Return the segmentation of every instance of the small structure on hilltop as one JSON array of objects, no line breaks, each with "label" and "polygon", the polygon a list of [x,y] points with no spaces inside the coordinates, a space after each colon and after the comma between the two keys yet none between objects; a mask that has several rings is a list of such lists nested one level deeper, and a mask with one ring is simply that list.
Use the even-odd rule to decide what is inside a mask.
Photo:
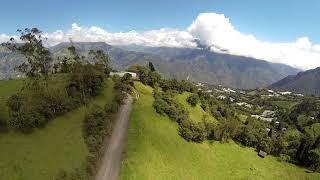
[{"label": "small structure on hilltop", "polygon": [[267,155],[268,154],[264,151],[260,150],[258,154],[260,157],[265,158]]},{"label": "small structure on hilltop", "polygon": [[121,77],[122,77],[126,74],[130,74],[131,75],[133,79],[137,78],[137,74],[132,72],[110,72],[110,74],[108,75],[113,76],[117,75]]}]

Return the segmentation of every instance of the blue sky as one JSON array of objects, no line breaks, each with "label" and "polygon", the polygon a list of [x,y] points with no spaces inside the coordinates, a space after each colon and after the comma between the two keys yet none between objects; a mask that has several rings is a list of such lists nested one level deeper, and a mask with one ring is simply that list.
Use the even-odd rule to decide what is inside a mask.
[{"label": "blue sky", "polygon": [[320,67],[320,0],[314,0],[159,0],[155,1],[147,0],[116,0],[49,0],[45,1],[35,0],[22,1],[14,0],[0,0],[1,5],[0,28],[0,42],[7,41],[15,32],[17,28],[36,27],[47,33],[47,46],[53,46],[61,42],[68,42],[70,38],[74,41],[98,42],[105,42],[112,45],[125,45],[134,44],[148,46],[189,47],[194,49],[197,45],[193,40],[197,39],[204,45],[210,47],[213,51],[251,57],[277,63],[282,63],[303,69],[308,69]]},{"label": "blue sky", "polygon": [[0,33],[11,34],[18,28],[31,27],[35,26],[47,32],[52,32],[58,29],[65,30],[70,29],[72,23],[77,23],[84,26],[98,26],[110,32],[128,31],[131,30],[143,31],[162,28],[164,27],[186,29],[195,19],[199,13],[208,12],[214,12],[223,14],[230,19],[231,23],[242,33],[253,34],[259,39],[274,42],[280,42],[293,41],[299,37],[305,36],[309,37],[312,42],[320,43],[320,0],[264,0],[218,0],[156,0],[158,1],[144,0],[126,1],[120,0],[116,1],[106,0],[68,0],[42,1],[38,0],[18,1],[1,0],[1,10],[2,14],[0,17]]}]

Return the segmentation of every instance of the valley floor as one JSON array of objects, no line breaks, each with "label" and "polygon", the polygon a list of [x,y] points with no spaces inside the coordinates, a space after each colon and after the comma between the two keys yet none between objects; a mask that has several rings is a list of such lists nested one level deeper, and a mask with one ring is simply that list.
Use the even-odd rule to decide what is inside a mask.
[{"label": "valley floor", "polygon": [[218,142],[207,142],[200,144],[187,142],[179,136],[177,131],[178,125],[171,121],[167,117],[157,114],[152,106],[153,101],[152,92],[152,88],[144,86],[140,83],[134,84],[140,93],[140,97],[135,104],[131,116],[128,132],[128,136],[120,178],[124,179],[154,180],[161,179],[236,179],[288,179],[292,180],[297,179],[320,179],[320,174],[311,172],[303,168],[284,162],[280,162],[274,157],[268,156],[264,159],[260,158],[255,151],[251,148],[242,147],[233,142],[222,144]]}]

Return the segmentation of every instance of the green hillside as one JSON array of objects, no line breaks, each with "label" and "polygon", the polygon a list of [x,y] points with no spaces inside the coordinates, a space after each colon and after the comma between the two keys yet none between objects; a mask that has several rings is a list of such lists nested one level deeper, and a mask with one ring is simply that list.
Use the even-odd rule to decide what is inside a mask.
[{"label": "green hillside", "polygon": [[[106,88],[103,90],[102,94],[93,99],[87,106],[83,106],[53,120],[44,128],[40,129],[36,129],[30,134],[24,134],[11,131],[7,133],[0,134],[0,179],[13,180],[35,180],[54,179],[54,178],[60,170],[70,171],[75,168],[82,166],[89,153],[82,134],[83,128],[82,124],[86,113],[90,106],[94,104],[102,106],[111,102],[113,95],[113,82],[108,79]],[[18,89],[20,81],[0,81],[0,96],[4,99],[10,96],[10,93]],[[3,106],[3,100],[0,104]]]},{"label": "green hillside", "polygon": [[140,93],[140,97],[137,101],[134,106],[128,131],[128,135],[126,149],[122,166],[121,179],[132,179],[147,180],[151,179],[155,180],[160,179],[291,179],[320,179],[320,173],[309,173],[309,171],[291,164],[277,161],[274,157],[268,156],[264,159],[259,158],[253,148],[244,148],[232,142],[225,144],[208,141],[200,144],[188,142],[178,135],[178,125],[167,118],[156,113],[152,105],[153,101],[152,88],[144,86],[140,83],[136,83],[135,86]]},{"label": "green hillside", "polygon": [[0,80],[0,119],[7,120],[8,118],[8,109],[6,105],[6,103],[9,97],[20,90],[22,86],[23,82],[23,80],[14,80],[6,81],[2,80],[1,82]]},{"label": "green hillside", "polygon": [[181,104],[188,110],[190,118],[190,120],[198,122],[203,121],[201,120],[205,117],[207,117],[209,121],[216,121],[216,119],[211,116],[200,107],[200,104],[198,104],[194,107],[192,107],[187,101],[186,102],[187,98],[193,93],[185,92],[184,93],[176,95],[175,97],[175,101],[176,100]]}]

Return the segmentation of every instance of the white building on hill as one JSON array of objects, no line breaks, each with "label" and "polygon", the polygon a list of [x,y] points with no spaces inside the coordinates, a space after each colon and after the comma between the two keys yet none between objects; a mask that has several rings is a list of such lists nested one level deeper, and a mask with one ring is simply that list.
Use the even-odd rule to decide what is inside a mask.
[{"label": "white building on hill", "polygon": [[121,77],[122,77],[126,74],[131,74],[132,78],[135,78],[133,79],[137,78],[137,77],[136,73],[130,72],[110,72],[110,74],[108,75],[113,76],[117,75]]}]

